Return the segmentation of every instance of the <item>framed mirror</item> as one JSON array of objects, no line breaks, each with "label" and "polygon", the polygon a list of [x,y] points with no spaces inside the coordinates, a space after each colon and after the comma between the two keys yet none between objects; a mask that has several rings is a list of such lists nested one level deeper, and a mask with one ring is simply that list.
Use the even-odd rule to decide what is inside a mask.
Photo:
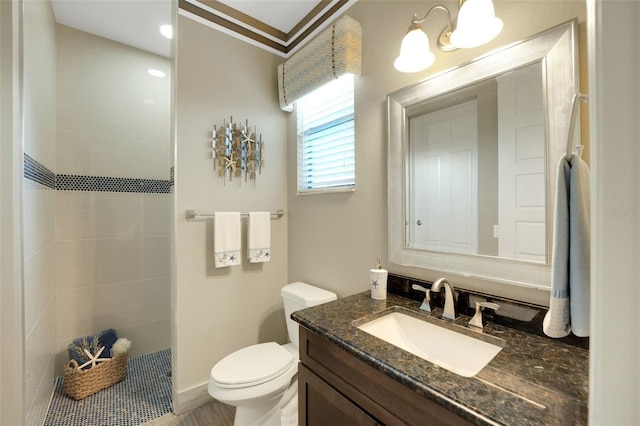
[{"label": "framed mirror", "polygon": [[388,222],[389,260],[393,263],[527,287],[550,289],[551,242],[557,167],[560,158],[566,150],[573,96],[578,90],[577,21],[573,20],[416,84],[388,94]]}]

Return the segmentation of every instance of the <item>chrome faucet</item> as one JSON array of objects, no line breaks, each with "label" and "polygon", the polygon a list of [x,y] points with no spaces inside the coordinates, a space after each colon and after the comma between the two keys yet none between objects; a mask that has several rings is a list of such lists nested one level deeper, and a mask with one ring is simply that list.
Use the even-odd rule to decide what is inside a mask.
[{"label": "chrome faucet", "polygon": [[443,317],[448,319],[455,320],[456,318],[455,305],[455,297],[454,288],[452,284],[445,278],[441,278],[435,281],[431,287],[431,291],[436,293],[440,292],[443,285],[445,289],[445,300]]}]

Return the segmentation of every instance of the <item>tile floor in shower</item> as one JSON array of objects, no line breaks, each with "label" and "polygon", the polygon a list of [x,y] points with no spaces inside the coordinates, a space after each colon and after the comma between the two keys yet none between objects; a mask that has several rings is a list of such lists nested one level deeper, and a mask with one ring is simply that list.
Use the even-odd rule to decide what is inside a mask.
[{"label": "tile floor in shower", "polygon": [[171,413],[171,376],[170,349],[157,352],[130,359],[125,380],[86,398],[76,401],[64,395],[62,378],[57,379],[51,404],[43,426],[138,426],[142,424],[146,426],[167,426],[171,425],[202,426],[231,426],[236,412],[234,408],[215,401],[185,414],[177,416]]}]

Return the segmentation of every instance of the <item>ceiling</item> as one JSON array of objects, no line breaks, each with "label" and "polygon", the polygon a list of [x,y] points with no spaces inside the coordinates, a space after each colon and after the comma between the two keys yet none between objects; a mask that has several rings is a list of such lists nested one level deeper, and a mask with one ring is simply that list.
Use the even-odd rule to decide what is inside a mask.
[{"label": "ceiling", "polygon": [[[356,0],[177,0],[180,14],[284,57],[288,57],[314,35],[330,23],[337,16],[353,4]],[[52,0],[55,17],[58,23],[164,56],[170,57],[170,41],[159,33],[160,25],[171,23],[172,0]]]}]

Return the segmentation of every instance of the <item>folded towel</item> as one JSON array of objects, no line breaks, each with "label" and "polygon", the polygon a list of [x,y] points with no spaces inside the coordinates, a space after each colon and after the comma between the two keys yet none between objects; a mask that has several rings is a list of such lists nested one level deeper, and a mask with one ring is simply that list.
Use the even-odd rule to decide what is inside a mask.
[{"label": "folded towel", "polygon": [[[111,349],[118,338],[117,332],[114,328],[101,331],[95,336],[87,336],[74,339],[72,343],[68,345],[68,350],[69,358],[75,360],[80,365],[84,364],[88,359],[82,349],[86,348],[93,352],[92,355],[96,355],[96,353],[100,347],[104,347],[104,349],[100,355],[101,358],[111,358]],[[94,345],[93,341],[96,336],[98,340]],[[92,346],[96,350],[91,350]]]},{"label": "folded towel", "polygon": [[573,155],[570,164],[563,155],[559,163],[554,220],[551,289],[550,306],[543,322],[543,332],[551,337],[558,338],[567,336],[572,330],[576,336],[584,337],[589,335],[590,255],[590,186],[588,165],[576,155]]},{"label": "folded towel", "polygon": [[241,263],[240,255],[241,247],[241,233],[240,212],[216,212],[214,222],[214,255],[216,268],[238,265]]},{"label": "folded towel", "polygon": [[269,262],[270,258],[270,231],[271,217],[270,212],[250,212],[249,215],[247,227],[247,240],[248,258],[251,263]]}]

